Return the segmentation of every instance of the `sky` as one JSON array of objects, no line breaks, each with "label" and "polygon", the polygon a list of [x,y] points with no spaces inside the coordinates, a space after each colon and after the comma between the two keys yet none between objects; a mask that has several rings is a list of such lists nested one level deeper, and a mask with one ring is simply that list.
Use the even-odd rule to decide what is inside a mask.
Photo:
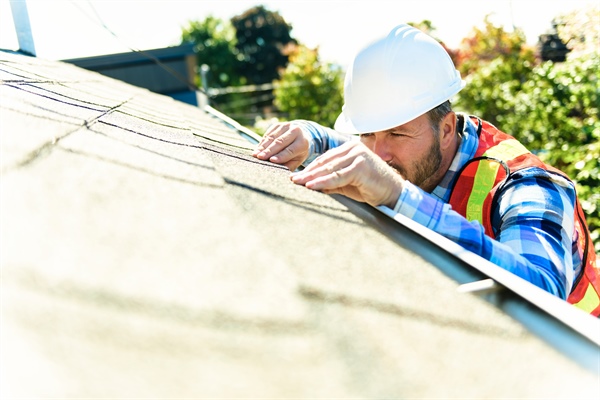
[{"label": "sky", "polygon": [[[592,4],[599,5],[600,0],[397,0],[347,0],[343,1],[323,0],[292,0],[266,1],[242,0],[27,0],[27,4],[37,56],[49,59],[66,59],[165,47],[179,44],[182,27],[190,21],[203,20],[210,15],[227,20],[256,5],[262,4],[269,10],[278,12],[293,28],[291,33],[294,38],[311,48],[318,47],[321,60],[347,65],[354,52],[377,36],[384,35],[401,22],[417,22],[428,18],[437,29],[436,36],[451,47],[456,47],[471,31],[474,26],[481,26],[485,16],[489,14],[493,22],[510,30],[515,26],[523,29],[530,44],[535,44],[539,35],[550,29],[552,19],[565,12]],[[9,0],[0,0],[0,49],[18,49]]]}]

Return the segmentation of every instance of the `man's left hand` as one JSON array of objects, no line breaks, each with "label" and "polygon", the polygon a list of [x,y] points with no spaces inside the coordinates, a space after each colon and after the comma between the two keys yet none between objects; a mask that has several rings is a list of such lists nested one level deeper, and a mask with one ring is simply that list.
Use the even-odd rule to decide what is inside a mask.
[{"label": "man's left hand", "polygon": [[352,141],[331,150],[320,156],[302,171],[292,174],[291,180],[310,189],[317,190],[327,194],[338,193],[358,201],[365,202],[374,206],[384,205],[391,208],[395,207],[403,187],[404,180],[397,171],[391,167],[359,141]]}]

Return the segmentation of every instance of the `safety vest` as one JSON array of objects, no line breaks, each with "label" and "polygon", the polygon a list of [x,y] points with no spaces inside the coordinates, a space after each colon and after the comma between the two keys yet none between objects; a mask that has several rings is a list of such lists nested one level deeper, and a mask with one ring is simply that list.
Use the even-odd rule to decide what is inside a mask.
[{"label": "safety vest", "polygon": [[[491,212],[497,191],[506,181],[511,172],[530,167],[539,167],[552,173],[556,173],[568,179],[564,173],[543,163],[538,157],[531,153],[513,137],[502,132],[492,125],[475,117],[471,117],[473,122],[478,126],[479,145],[475,155],[458,173],[457,181],[453,187],[449,202],[453,209],[471,221],[478,220],[484,228],[486,235],[495,238],[495,231],[491,224]],[[600,271],[596,265],[596,255],[581,205],[577,198],[575,206],[575,231],[573,235],[573,242],[582,261],[582,270],[575,280],[567,301],[586,312],[598,317],[600,316]]]}]

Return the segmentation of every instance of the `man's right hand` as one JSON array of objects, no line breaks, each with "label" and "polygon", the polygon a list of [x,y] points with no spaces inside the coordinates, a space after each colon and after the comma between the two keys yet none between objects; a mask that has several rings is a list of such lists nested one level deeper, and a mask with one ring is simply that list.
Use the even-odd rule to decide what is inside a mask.
[{"label": "man's right hand", "polygon": [[262,160],[268,160],[274,163],[285,165],[292,171],[296,170],[309,156],[309,152],[311,136],[307,133],[298,125],[292,122],[276,123],[269,128],[252,154],[252,156]]}]

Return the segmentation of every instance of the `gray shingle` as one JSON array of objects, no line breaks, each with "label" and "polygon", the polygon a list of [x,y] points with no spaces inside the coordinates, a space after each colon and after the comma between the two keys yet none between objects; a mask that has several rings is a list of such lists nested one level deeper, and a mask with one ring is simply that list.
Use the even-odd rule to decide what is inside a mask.
[{"label": "gray shingle", "polygon": [[252,144],[219,120],[197,108],[65,64],[0,52],[2,159],[2,351],[4,395],[36,397],[277,398],[337,397],[385,398],[500,398],[597,398],[600,391],[598,377],[557,352],[493,306],[476,297],[456,292],[457,284],[407,245],[398,245],[366,223],[334,198],[291,184],[287,169],[251,158]]}]

